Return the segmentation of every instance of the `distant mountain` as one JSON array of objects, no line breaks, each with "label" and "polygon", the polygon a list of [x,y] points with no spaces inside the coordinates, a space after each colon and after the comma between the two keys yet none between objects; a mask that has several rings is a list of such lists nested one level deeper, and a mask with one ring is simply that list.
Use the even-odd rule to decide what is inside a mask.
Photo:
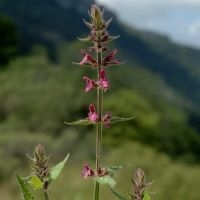
[{"label": "distant mountain", "polygon": [[[170,99],[175,104],[181,104],[182,108],[190,111],[191,124],[198,128],[200,123],[200,54],[200,50],[179,45],[172,42],[165,36],[149,32],[140,31],[120,23],[112,12],[108,11],[107,12],[108,17],[113,15],[115,18],[110,28],[111,33],[115,35],[121,34],[121,38],[117,40],[115,44],[120,50],[120,52],[124,59],[130,64],[132,63],[150,71],[151,72],[157,75],[166,82],[179,99],[174,98]],[[88,32],[87,28],[82,21],[83,18],[88,18],[87,11],[94,2],[94,0],[24,0],[0,0],[0,13],[10,16],[18,28],[20,36],[20,48],[22,53],[28,52],[34,44],[41,44],[45,46],[49,49],[49,55],[54,59],[56,59],[57,47],[63,42],[75,40],[77,36],[84,35]]]},{"label": "distant mountain", "polygon": [[95,2],[92,0],[41,0],[17,0],[13,2],[12,0],[0,0],[0,13],[8,16],[12,18],[17,25],[20,36],[20,45],[22,53],[29,51],[32,46],[36,44],[42,44],[48,47],[51,57],[55,58],[56,51],[55,50],[57,44],[63,41],[67,41],[74,40],[79,33],[87,30],[85,26],[82,22],[83,17],[87,15],[87,11],[91,4]]}]

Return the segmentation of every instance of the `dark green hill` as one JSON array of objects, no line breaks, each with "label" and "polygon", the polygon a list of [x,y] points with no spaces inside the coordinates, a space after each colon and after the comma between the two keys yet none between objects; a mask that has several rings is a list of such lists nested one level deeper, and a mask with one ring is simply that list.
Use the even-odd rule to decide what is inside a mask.
[{"label": "dark green hill", "polygon": [[[116,43],[124,57],[128,62],[132,62],[146,68],[162,77],[167,83],[185,98],[185,99],[194,109],[199,108],[200,96],[200,72],[199,68],[200,60],[200,50],[184,47],[173,43],[165,37],[153,33],[140,31],[127,27],[120,23],[115,19],[111,27],[111,32],[122,35],[121,37]],[[0,3],[0,12],[12,17],[14,22],[17,24],[21,37],[21,52],[28,52],[34,44],[42,44],[48,47],[50,56],[56,60],[56,48],[64,41],[70,41],[75,40],[77,36],[85,34],[87,30],[81,19],[83,18],[87,18],[87,10],[93,2],[89,0],[82,1],[78,0],[74,1],[54,0],[33,0],[17,0],[13,2],[12,0],[2,0]],[[113,13],[108,12],[108,15],[113,15]]]}]

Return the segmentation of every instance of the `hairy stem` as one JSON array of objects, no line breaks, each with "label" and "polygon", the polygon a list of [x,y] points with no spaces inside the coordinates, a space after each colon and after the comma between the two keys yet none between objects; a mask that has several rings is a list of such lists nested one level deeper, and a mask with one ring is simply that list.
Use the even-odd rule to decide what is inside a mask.
[{"label": "hairy stem", "polygon": [[46,200],[50,200],[48,195],[47,191],[45,191],[43,192],[44,196],[44,199]]},{"label": "hairy stem", "polygon": [[[102,125],[103,109],[103,90],[98,87],[97,90],[97,105],[98,121],[101,123],[97,123],[96,132],[96,170],[97,172],[100,168],[102,156]],[[101,63],[102,61],[102,53],[97,53],[98,68],[97,69],[98,71],[97,76],[99,83],[100,81],[100,72],[102,69]],[[94,200],[99,200],[99,184],[97,181],[95,184],[95,191]]]}]

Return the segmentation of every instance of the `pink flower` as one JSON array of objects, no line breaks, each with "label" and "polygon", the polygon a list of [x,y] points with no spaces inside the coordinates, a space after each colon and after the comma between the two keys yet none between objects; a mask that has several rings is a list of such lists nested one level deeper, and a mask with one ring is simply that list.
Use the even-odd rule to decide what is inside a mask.
[{"label": "pink flower", "polygon": [[103,59],[102,65],[105,66],[116,64],[120,64],[120,63],[115,57],[116,54],[118,50],[116,49],[115,49]]},{"label": "pink flower", "polygon": [[84,164],[82,169],[81,176],[83,176],[85,178],[89,177],[93,177],[95,175],[94,171],[90,168],[88,164]]},{"label": "pink flower", "polygon": [[98,116],[96,112],[96,110],[93,104],[90,104],[89,106],[89,110],[88,117],[91,122],[96,122],[98,118]]},{"label": "pink flower", "polygon": [[97,65],[97,61],[92,57],[93,56],[89,54],[84,50],[82,50],[82,55],[83,53],[84,57],[79,64],[82,65],[90,65],[94,67],[98,66]]},{"label": "pink flower", "polygon": [[105,93],[109,88],[109,82],[107,78],[106,77],[105,70],[101,70],[99,75],[100,77],[99,78],[100,80],[98,84],[104,91]]},{"label": "pink flower", "polygon": [[111,112],[107,112],[104,116],[103,119],[103,123],[106,128],[109,128],[111,125],[110,121],[112,113]]},{"label": "pink flower", "polygon": [[91,90],[95,87],[96,87],[96,85],[95,81],[85,76],[84,75],[83,80],[86,81],[85,90],[85,92],[89,92]]}]

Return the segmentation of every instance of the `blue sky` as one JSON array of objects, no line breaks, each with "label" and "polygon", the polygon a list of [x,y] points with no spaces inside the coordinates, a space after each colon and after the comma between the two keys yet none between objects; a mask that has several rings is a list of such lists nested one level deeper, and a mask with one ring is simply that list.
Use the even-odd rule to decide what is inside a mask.
[{"label": "blue sky", "polygon": [[169,36],[173,40],[177,42],[196,47],[200,48],[200,0],[96,0],[100,3],[104,4],[112,10],[116,12],[120,20],[125,22],[137,28],[147,30],[163,33]]}]

